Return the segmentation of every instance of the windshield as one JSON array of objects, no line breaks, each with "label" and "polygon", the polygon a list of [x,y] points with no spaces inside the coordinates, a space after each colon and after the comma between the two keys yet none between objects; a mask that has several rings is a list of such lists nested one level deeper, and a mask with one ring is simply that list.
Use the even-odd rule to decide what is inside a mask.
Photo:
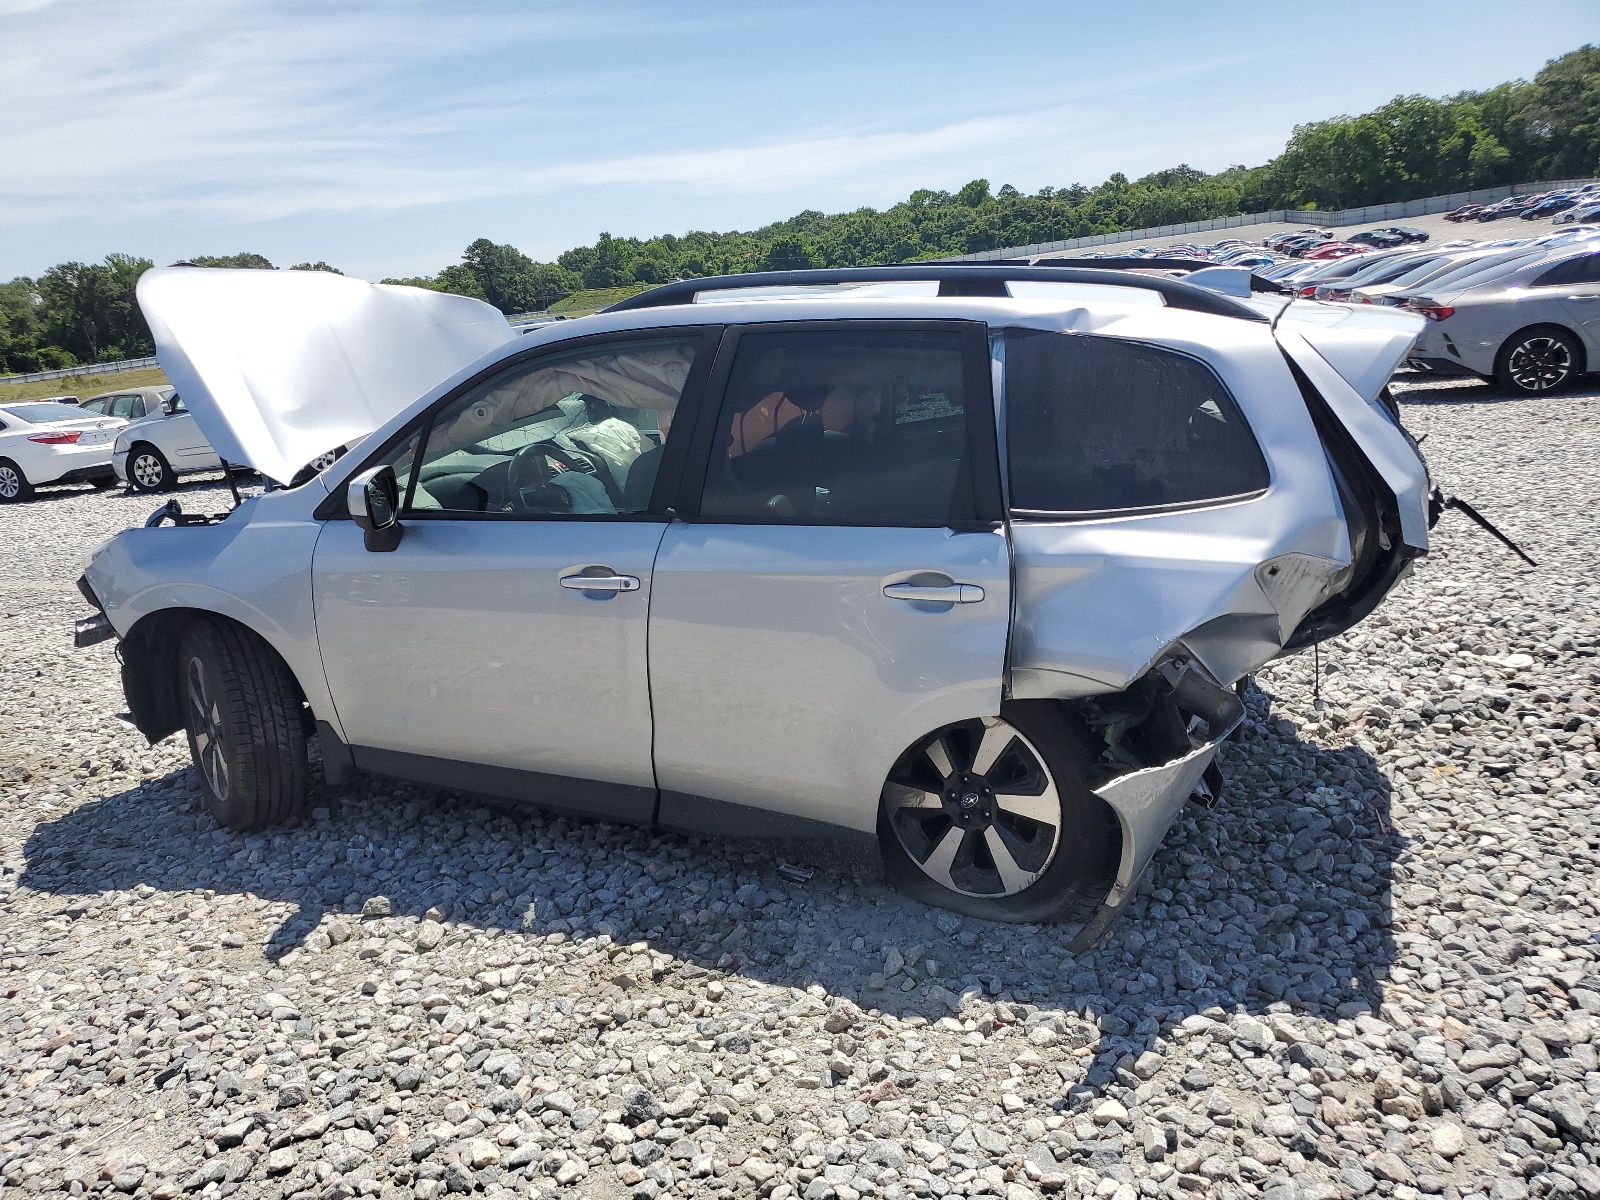
[{"label": "windshield", "polygon": [[93,419],[100,414],[85,411],[81,408],[57,403],[39,403],[11,405],[0,410],[24,422],[32,424],[43,424],[63,422],[80,422]]}]

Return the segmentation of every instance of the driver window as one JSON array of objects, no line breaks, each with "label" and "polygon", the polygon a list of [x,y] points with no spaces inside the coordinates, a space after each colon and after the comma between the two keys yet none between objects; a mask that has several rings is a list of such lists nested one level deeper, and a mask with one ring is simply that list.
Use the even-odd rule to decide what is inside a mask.
[{"label": "driver window", "polygon": [[676,337],[605,343],[519,365],[479,385],[437,413],[429,429],[408,508],[415,513],[543,515],[609,515],[647,512],[662,453],[700,339]]}]

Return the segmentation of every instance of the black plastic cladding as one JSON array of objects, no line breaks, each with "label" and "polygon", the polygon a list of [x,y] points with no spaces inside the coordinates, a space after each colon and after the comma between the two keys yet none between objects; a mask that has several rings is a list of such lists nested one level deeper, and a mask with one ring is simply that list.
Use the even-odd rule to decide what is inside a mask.
[{"label": "black plastic cladding", "polygon": [[969,288],[975,281],[1028,281],[1074,283],[1141,288],[1161,293],[1168,306],[1254,322],[1268,322],[1267,316],[1228,296],[1169,277],[1133,273],[1136,269],[1193,269],[1213,265],[1190,260],[1109,260],[1126,266],[1067,267],[931,264],[755,273],[684,280],[660,286],[621,301],[604,311],[615,312],[692,303],[697,293],[748,288],[882,282],[956,282]]}]

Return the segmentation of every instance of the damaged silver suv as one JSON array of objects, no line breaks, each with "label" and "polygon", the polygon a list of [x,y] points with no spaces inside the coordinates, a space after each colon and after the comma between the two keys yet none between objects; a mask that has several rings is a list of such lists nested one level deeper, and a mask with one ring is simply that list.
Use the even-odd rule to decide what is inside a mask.
[{"label": "damaged silver suv", "polygon": [[[138,288],[162,363],[219,454],[278,483],[223,515],[182,514],[172,505],[96,550],[81,585],[100,613],[80,623],[79,643],[117,636],[129,711],[152,741],[186,730],[207,802],[220,824],[242,830],[285,819],[305,799],[312,743],[329,782],[362,771],[698,834],[853,836],[876,841],[895,885],[933,904],[1000,921],[1107,920],[1131,892],[1185,799],[1220,785],[1212,757],[1243,714],[1232,685],[1271,658],[1340,632],[1369,613],[1427,546],[1427,472],[1385,389],[1422,323],[1399,311],[1310,303],[1253,291],[1246,272],[1144,270],[959,264],[746,276],[668,284],[593,316],[520,334],[478,301],[315,273],[155,269]],[[353,450],[318,474],[301,466],[345,444]]]}]

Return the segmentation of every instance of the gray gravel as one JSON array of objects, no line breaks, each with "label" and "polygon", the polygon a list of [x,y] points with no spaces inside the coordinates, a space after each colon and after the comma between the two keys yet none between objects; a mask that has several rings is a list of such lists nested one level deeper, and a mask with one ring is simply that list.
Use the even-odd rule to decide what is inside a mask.
[{"label": "gray gravel", "polygon": [[[1134,910],[1102,950],[1070,956],[1061,930],[970,922],[899,899],[863,864],[821,860],[804,848],[716,843],[487,808],[442,792],[372,781],[317,792],[303,824],[246,838],[215,831],[199,808],[185,752],[176,739],[151,749],[123,721],[111,647],[73,652],[67,624],[84,610],[71,585],[84,550],[153,508],[151,499],[56,491],[0,517],[0,1195],[100,1192],[140,1196],[771,1196],[1187,1197],[1600,1196],[1596,859],[1600,661],[1596,660],[1600,397],[1506,401],[1480,385],[1426,386],[1405,393],[1407,415],[1446,485],[1495,516],[1543,565],[1531,571],[1451,513],[1435,551],[1372,621],[1322,650],[1318,699],[1309,655],[1267,668],[1250,697],[1251,721],[1223,758],[1229,788],[1215,809],[1190,809],[1157,859]],[[215,482],[185,486],[186,505],[219,504]]]}]

